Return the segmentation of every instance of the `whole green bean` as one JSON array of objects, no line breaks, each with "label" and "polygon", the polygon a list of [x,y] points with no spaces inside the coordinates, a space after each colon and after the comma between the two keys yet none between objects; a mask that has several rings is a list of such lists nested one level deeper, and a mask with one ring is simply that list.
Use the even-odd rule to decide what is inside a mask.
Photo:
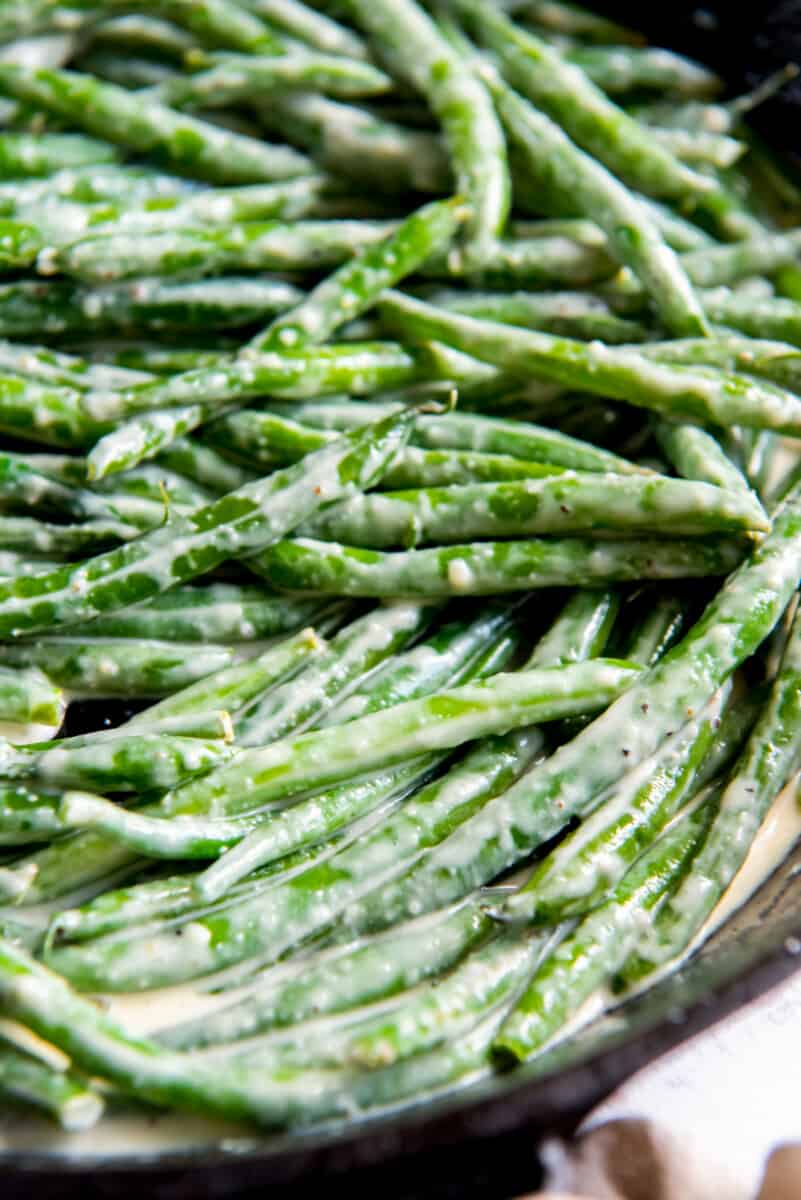
[{"label": "whole green bean", "polygon": [[[463,450],[509,456],[578,471],[607,472],[618,474],[641,473],[644,469],[622,457],[587,442],[563,434],[550,428],[528,422],[453,411],[445,415],[421,415],[415,421],[410,440],[418,446],[433,450]],[[286,408],[277,403],[270,406],[272,415],[291,416],[297,413],[298,419],[316,428],[339,430],[351,429],[367,424],[371,413],[362,405],[332,399],[319,403],[312,401]],[[391,404],[385,408],[372,411],[393,411]]]},{"label": "whole green bean", "polygon": [[292,399],[348,392],[357,396],[416,382],[430,374],[430,357],[425,352],[407,351],[396,343],[379,342],[338,345],[296,350],[286,349],[240,358],[220,355],[214,366],[202,367],[132,388],[74,399],[75,406],[108,423],[152,410],[184,405],[211,406],[219,401],[220,406],[267,394]]},{"label": "whole green bean", "polygon": [[442,193],[451,189],[451,178],[447,155],[439,138],[426,131],[414,130],[385,119],[366,109],[336,101],[315,93],[294,92],[283,95],[274,93],[259,111],[259,116],[269,129],[306,149],[318,164],[328,171],[385,194],[410,191]]},{"label": "whole green bean", "polygon": [[556,123],[510,89],[491,66],[483,65],[481,71],[506,129],[527,158],[529,167],[535,174],[545,172],[549,188],[566,192],[584,216],[595,220],[607,235],[612,252],[638,276],[666,327],[680,336],[706,333],[706,323],[701,305],[681,264],[650,219],[649,213],[608,170],[572,142]]},{"label": "whole green bean", "polygon": [[323,13],[315,11],[299,0],[247,0],[247,7],[258,14],[266,23],[319,50],[335,55],[358,58],[367,58],[367,48],[358,34],[335,21]]},{"label": "whole green bean", "polygon": [[[408,445],[396,458],[385,474],[379,486],[383,488],[401,488],[487,482],[531,478],[560,473],[562,467],[531,462],[508,455],[456,450],[427,450]],[[329,441],[335,436],[333,432],[299,424],[287,417],[253,410],[241,410],[208,425],[206,434],[215,444],[255,464],[272,467],[295,461]]]},{"label": "whole green bean", "polygon": [[229,54],[195,58],[192,64],[203,68],[193,75],[173,75],[158,87],[158,96],[165,103],[176,108],[218,108],[258,98],[277,89],[298,88],[344,98],[379,95],[392,89],[392,81],[386,74],[368,62],[340,57],[294,51],[285,55],[259,56],[240,54]]},{"label": "whole green bean", "polygon": [[792,433],[801,429],[801,409],[795,397],[772,385],[745,376],[707,368],[655,363],[636,348],[609,347],[596,343],[585,343],[445,312],[395,292],[388,292],[380,308],[384,319],[413,339],[436,337],[508,371],[531,372],[562,385],[579,387],[612,398],[695,421],[727,425],[731,423]]},{"label": "whole green bean", "polygon": [[459,190],[472,212],[465,229],[463,250],[465,265],[480,268],[504,226],[509,212],[510,190],[504,139],[488,93],[469,65],[414,0],[348,0],[348,9],[390,60],[396,70],[424,95],[443,128]]},{"label": "whole green bean", "polygon": [[566,292],[540,293],[527,291],[482,293],[441,289],[428,293],[426,299],[434,305],[469,316],[536,329],[562,336],[616,343],[629,343],[645,340],[650,336],[647,327],[638,321],[618,316],[602,297],[583,292]]},{"label": "whole green bean", "polygon": [[252,641],[289,633],[313,621],[324,610],[319,603],[302,601],[296,603],[271,593],[263,586],[213,583],[203,586],[179,588],[152,598],[144,604],[96,618],[85,625],[70,627],[70,637],[83,636],[89,639],[106,638],[157,639],[162,641],[235,643]]},{"label": "whole green bean", "polygon": [[747,487],[727,492],[720,487],[659,477],[567,473],[523,482],[480,484],[359,496],[326,509],[298,531],[303,535],[354,546],[385,548],[461,542],[468,538],[487,539],[606,530],[658,535],[666,526],[676,537],[741,530],[765,531],[771,526],[761,507],[749,496]]},{"label": "whole green bean", "polygon": [[5,94],[74,122],[99,137],[160,159],[192,175],[218,182],[254,183],[306,174],[310,169],[310,161],[304,156],[286,146],[275,146],[230,132],[212,124],[174,111],[165,106],[112,84],[66,70],[29,70],[3,62],[0,66],[0,89]]},{"label": "whole green bean", "polygon": [[781,297],[756,298],[721,287],[702,292],[702,296],[705,309],[710,319],[755,338],[775,339],[796,346],[801,345],[801,302]]},{"label": "whole green bean", "polygon": [[104,697],[158,697],[167,695],[234,665],[241,658],[232,647],[210,643],[199,646],[166,641],[95,636],[88,629],[73,636],[52,636],[0,645],[0,665],[11,674],[13,668],[44,668],[54,682],[74,695]]},{"label": "whole green bean", "polygon": [[[3,770],[10,779],[35,778],[45,787],[83,788],[104,791],[130,791],[143,793],[176,787],[193,776],[206,773],[231,753],[231,748],[221,739],[210,740],[163,733],[128,733],[114,731],[114,735],[73,746],[70,739],[63,739],[49,748],[23,747],[3,755]],[[66,792],[60,811],[65,828],[79,828],[82,823],[80,814],[82,801],[91,806],[93,797],[78,792]]]},{"label": "whole green bean", "polygon": [[565,59],[582,69],[597,86],[612,95],[648,88],[677,97],[703,99],[715,96],[721,88],[721,80],[708,68],[672,51],[661,48],[617,46],[587,46],[577,45],[565,50]]},{"label": "whole green bean", "polygon": [[39,269],[46,265],[50,272],[58,270],[84,281],[101,284],[141,275],[184,277],[219,274],[231,270],[311,270],[338,265],[358,251],[384,238],[393,228],[393,224],[379,221],[308,221],[290,223],[252,221],[234,225],[206,228],[200,225],[169,229],[164,232],[132,231],[107,232],[85,238],[39,258]]},{"label": "whole green bean", "polygon": [[[239,276],[227,276],[214,279],[170,281],[155,277],[100,287],[86,286],[62,279],[45,282],[22,280],[0,285],[0,332],[14,338],[41,333],[42,329],[53,335],[162,330],[189,331],[215,326],[221,329],[235,328],[276,313],[298,302],[301,297],[299,289],[285,281]],[[173,357],[162,364],[169,370],[186,370]],[[85,380],[71,381],[72,386],[91,387],[93,380],[91,372]]]},{"label": "whole green bean", "polygon": [[250,565],[276,589],[303,593],[385,597],[411,596],[440,597],[489,594],[557,586],[602,585],[630,580],[704,577],[728,574],[743,557],[743,547],[736,541],[634,539],[618,541],[577,537],[477,543],[388,553],[301,538],[281,542],[250,560]]}]

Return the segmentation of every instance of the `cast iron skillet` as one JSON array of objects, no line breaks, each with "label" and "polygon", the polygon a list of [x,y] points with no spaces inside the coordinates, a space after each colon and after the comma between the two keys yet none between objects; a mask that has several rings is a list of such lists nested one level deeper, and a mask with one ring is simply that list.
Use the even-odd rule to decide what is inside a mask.
[{"label": "cast iron skillet", "polygon": [[[536,1187],[540,1174],[535,1143],[545,1133],[568,1132],[592,1106],[636,1069],[772,987],[801,966],[801,850],[801,845],[738,914],[685,967],[624,1008],[595,1022],[570,1042],[529,1066],[396,1115],[321,1134],[258,1138],[237,1152],[212,1145],[183,1152],[86,1160],[53,1159],[39,1153],[0,1157],[0,1196],[5,1200],[26,1200],[33,1190],[39,1200],[147,1197],[151,1200],[210,1200],[262,1196],[266,1187],[275,1200],[331,1188],[346,1189],[350,1200],[379,1196],[384,1200],[502,1199]],[[724,72],[734,92],[751,85],[792,58],[801,63],[801,0],[764,3],[653,4],[651,13],[633,4],[610,0],[603,8],[647,33],[654,42],[691,52]],[[801,156],[798,115],[801,110],[800,82],[758,114],[758,124],[778,149]]]}]

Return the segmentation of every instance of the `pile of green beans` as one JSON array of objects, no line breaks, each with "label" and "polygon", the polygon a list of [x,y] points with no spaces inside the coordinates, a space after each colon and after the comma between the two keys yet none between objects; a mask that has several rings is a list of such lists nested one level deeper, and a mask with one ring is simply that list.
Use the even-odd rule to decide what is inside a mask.
[{"label": "pile of green beans", "polygon": [[[793,811],[801,761],[801,193],[752,139],[743,116],[774,84],[732,101],[714,73],[574,4],[477,0],[72,0],[0,0],[0,1106],[79,1131],[119,1108],[185,1110],[280,1131],[411,1104],[542,1054],[604,1005],[616,1005],[702,944],[723,905],[745,901],[757,877],[740,871],[776,810]],[[144,1037],[130,1020],[129,993],[146,993],[150,1033]]]}]

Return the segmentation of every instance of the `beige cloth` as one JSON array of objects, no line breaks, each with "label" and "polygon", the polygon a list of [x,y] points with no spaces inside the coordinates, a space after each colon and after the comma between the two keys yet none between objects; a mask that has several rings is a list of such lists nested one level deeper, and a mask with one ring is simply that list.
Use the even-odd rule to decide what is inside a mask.
[{"label": "beige cloth", "polygon": [[549,1141],[541,1148],[548,1181],[540,1200],[689,1200],[801,1200],[801,972],[766,995],[637,1073],[592,1112],[571,1144]]},{"label": "beige cloth", "polygon": [[[568,1149],[555,1150],[556,1142],[550,1148],[552,1187],[523,1200],[716,1200],[717,1193],[713,1182],[694,1177],[692,1169],[687,1170],[679,1148],[647,1122],[633,1119],[612,1122],[598,1127],[580,1138]],[[780,1147],[770,1154],[756,1200],[799,1200],[801,1196],[801,1144]]]}]

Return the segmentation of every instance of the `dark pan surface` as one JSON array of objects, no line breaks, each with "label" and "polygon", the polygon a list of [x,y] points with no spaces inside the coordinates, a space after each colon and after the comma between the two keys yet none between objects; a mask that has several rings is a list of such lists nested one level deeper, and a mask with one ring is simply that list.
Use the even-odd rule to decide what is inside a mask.
[{"label": "dark pan surface", "polygon": [[[379,1196],[384,1200],[498,1199],[537,1187],[536,1140],[541,1134],[569,1131],[593,1105],[636,1069],[773,987],[801,965],[801,846],[797,849],[749,901],[683,968],[622,1009],[594,1022],[579,1035],[530,1066],[405,1112],[340,1129],[292,1137],[256,1138],[237,1152],[211,1143],[188,1152],[81,1160],[30,1154],[0,1157],[1,1200],[26,1200],[33,1189],[39,1200],[81,1195],[82,1200],[146,1196],[151,1200],[199,1200],[262,1195],[268,1185],[272,1200],[320,1191],[320,1185],[346,1188],[350,1200]],[[599,7],[643,30],[653,41],[694,53],[723,72],[737,92],[793,59],[801,64],[801,0],[772,3],[672,3],[643,6],[611,0]],[[758,121],[776,147],[801,157],[801,82],[763,110]]]}]

